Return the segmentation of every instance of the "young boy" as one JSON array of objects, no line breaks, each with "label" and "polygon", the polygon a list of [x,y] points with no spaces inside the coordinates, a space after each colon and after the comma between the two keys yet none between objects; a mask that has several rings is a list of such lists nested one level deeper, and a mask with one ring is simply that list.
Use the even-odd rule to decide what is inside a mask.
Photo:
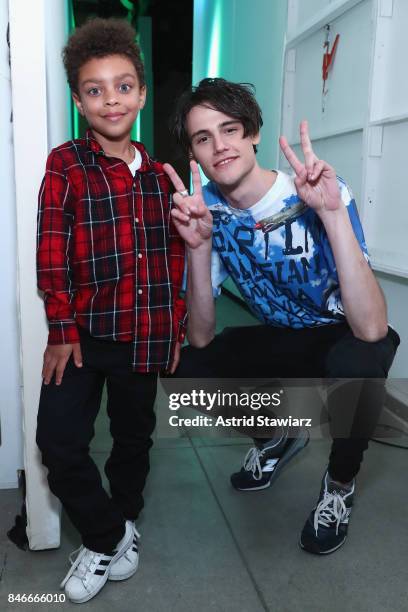
[{"label": "young boy", "polygon": [[[353,500],[355,478],[382,407],[383,385],[399,342],[398,334],[388,327],[385,300],[367,261],[366,247],[354,200],[348,188],[329,165],[314,154],[305,121],[300,125],[300,139],[305,163],[300,162],[284,138],[280,140],[281,148],[293,169],[296,177],[260,167],[256,159],[256,148],[260,140],[261,112],[250,87],[216,78],[204,80],[180,98],[175,114],[173,128],[179,142],[195,161],[191,162],[195,194],[189,196],[181,180],[169,164],[164,167],[178,192],[173,198],[177,207],[172,213],[178,230],[188,246],[188,279],[187,300],[189,315],[188,335],[191,346],[184,348],[177,376],[231,378],[244,377],[357,379],[332,389],[329,405],[332,417],[331,432],[334,437],[328,467],[324,474],[319,498],[301,533],[300,544],[303,549],[316,554],[328,554],[345,542]],[[257,444],[247,455],[242,469],[230,478],[236,490],[254,491],[268,487],[286,462],[307,443],[307,437],[289,438],[285,434]],[[219,286],[229,274],[261,325],[247,328],[228,328],[214,338],[215,318],[213,295],[219,294]],[[211,181],[202,191],[196,160]],[[346,414],[351,412],[352,427],[342,431]],[[214,272],[211,279],[211,256]]]},{"label": "young boy", "polygon": [[[171,186],[160,164],[151,159],[142,144],[130,141],[130,130],[146,100],[144,70],[134,31],[128,23],[117,20],[94,19],[75,31],[64,49],[63,58],[74,103],[90,125],[85,137],[64,143],[50,153],[39,197],[38,232],[38,286],[43,291],[50,335],[44,356],[43,380],[38,417],[37,441],[48,476],[49,488],[61,501],[66,512],[81,535],[83,546],[62,584],[70,600],[77,603],[88,601],[101,589],[107,580],[121,580],[131,576],[138,567],[138,535],[134,523],[143,505],[142,492],[149,469],[149,450],[155,422],[154,406],[158,371],[175,370],[184,334],[185,305],[179,296],[184,264],[184,244],[171,223]],[[105,465],[111,496],[103,488],[99,471],[88,453],[105,381],[107,385],[107,409],[113,441],[112,451]]]}]

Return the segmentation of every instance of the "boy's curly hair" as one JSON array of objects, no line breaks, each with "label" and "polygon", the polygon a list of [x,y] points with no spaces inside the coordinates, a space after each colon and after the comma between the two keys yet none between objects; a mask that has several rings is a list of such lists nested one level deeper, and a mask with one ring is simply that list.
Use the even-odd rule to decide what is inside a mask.
[{"label": "boy's curly hair", "polygon": [[112,55],[119,55],[126,56],[133,64],[137,73],[140,87],[145,85],[144,67],[141,57],[141,52],[136,40],[136,33],[130,23],[124,20],[115,18],[104,19],[100,18],[93,18],[75,30],[69,38],[62,55],[69,85],[73,93],[78,93],[78,81],[80,68],[88,61],[94,58],[100,58]]}]

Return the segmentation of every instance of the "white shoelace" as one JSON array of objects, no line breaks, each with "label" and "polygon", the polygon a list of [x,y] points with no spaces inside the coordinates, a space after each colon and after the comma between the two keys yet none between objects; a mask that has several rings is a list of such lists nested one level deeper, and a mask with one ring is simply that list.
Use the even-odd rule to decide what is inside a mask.
[{"label": "white shoelace", "polygon": [[323,498],[319,503],[316,508],[314,516],[314,527],[316,534],[320,525],[329,527],[331,523],[336,522],[336,534],[338,534],[338,530],[341,522],[347,517],[348,511],[342,495],[336,491],[331,493],[326,491]]},{"label": "white shoelace", "polygon": [[[101,553],[95,552],[83,546],[81,546],[69,555],[69,560],[71,564],[71,567],[61,584],[61,588],[63,588],[71,576],[75,576],[81,580],[85,588],[87,589],[86,579],[87,575],[90,571],[94,573],[91,567],[96,568],[99,564],[100,560],[105,557],[107,559],[111,558]],[[79,553],[74,562],[73,558],[76,553]]]},{"label": "white shoelace", "polygon": [[[260,480],[263,475],[262,467],[260,463],[260,460],[268,449],[261,450],[256,447],[252,447],[247,453],[244,459],[243,468],[247,471],[252,471],[253,476],[256,480]],[[279,458],[268,460],[268,468],[264,471],[273,471],[276,464],[279,460]]]}]

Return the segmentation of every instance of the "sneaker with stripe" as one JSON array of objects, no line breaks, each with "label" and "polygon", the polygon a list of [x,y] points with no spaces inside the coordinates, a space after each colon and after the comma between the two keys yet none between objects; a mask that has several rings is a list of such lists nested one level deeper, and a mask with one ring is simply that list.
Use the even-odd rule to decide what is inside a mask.
[{"label": "sneaker with stripe", "polygon": [[[71,554],[69,558],[72,566],[61,584],[61,588],[65,588],[65,593],[72,603],[84,603],[94,597],[104,586],[108,578],[111,565],[125,553],[128,548],[132,546],[133,538],[133,530],[130,524],[126,522],[125,534],[114,550],[110,553],[99,553],[82,546]],[[78,551],[78,554],[74,562],[73,557]]]},{"label": "sneaker with stripe", "polygon": [[275,440],[265,441],[262,445],[251,448],[246,455],[241,470],[231,475],[231,484],[236,490],[243,491],[255,491],[268,488],[280,474],[282,468],[299,452],[309,443],[309,433],[302,429],[297,437],[293,438],[286,438],[285,445],[277,444]]},{"label": "sneaker with stripe", "polygon": [[320,555],[332,553],[338,549],[346,540],[349,522],[353,501],[355,483],[354,479],[348,486],[340,484],[330,479],[329,473],[327,471],[323,478],[319,498],[316,506],[312,511],[302,531],[300,542],[301,548],[311,553]]},{"label": "sneaker with stripe", "polygon": [[133,539],[132,544],[121,557],[116,560],[110,567],[108,579],[112,581],[119,581],[128,579],[137,572],[139,561],[139,542],[140,536],[133,522],[127,520],[133,531]]}]

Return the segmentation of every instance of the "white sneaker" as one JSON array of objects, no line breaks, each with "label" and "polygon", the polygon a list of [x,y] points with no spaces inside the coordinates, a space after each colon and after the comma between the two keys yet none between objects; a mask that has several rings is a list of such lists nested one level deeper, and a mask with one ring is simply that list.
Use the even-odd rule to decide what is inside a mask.
[{"label": "white sneaker", "polygon": [[[69,556],[72,566],[60,586],[65,589],[66,596],[74,603],[83,603],[91,599],[100,591],[107,581],[110,567],[119,557],[123,555],[132,544],[134,533],[131,525],[127,521],[125,535],[118,544],[112,554],[107,554],[95,552],[83,546]],[[71,558],[77,552],[79,552],[74,562]]]},{"label": "white sneaker", "polygon": [[140,535],[131,521],[127,521],[133,531],[133,538],[132,545],[114,562],[110,565],[108,579],[114,581],[121,581],[129,578],[138,570],[139,559],[138,540],[140,539]]}]

